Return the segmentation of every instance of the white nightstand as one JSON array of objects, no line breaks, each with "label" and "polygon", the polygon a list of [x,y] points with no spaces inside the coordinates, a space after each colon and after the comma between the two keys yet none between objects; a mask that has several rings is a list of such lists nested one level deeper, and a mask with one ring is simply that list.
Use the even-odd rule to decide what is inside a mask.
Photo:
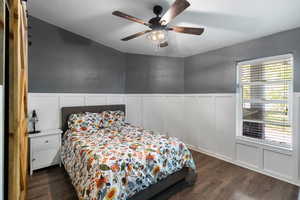
[{"label": "white nightstand", "polygon": [[58,129],[54,129],[56,130],[46,130],[39,132],[41,133],[33,134],[29,134],[30,156],[30,175],[32,175],[33,171],[42,168],[47,167],[58,164],[61,165],[60,157],[61,139],[62,130]]}]

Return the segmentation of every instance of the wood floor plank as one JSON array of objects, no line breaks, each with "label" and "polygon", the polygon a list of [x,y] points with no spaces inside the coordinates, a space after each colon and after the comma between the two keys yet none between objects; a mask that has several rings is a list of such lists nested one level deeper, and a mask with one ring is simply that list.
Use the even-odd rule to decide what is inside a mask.
[{"label": "wood floor plank", "polygon": [[[196,163],[198,176],[195,185],[191,187],[189,187],[182,185],[175,186],[171,188],[163,194],[157,196],[153,200],[163,200],[167,199],[172,200],[180,200],[184,199],[195,200],[298,200],[298,187],[282,181],[258,173],[223,161],[197,152],[192,151],[194,159]],[[28,199],[31,200],[78,200],[74,189],[67,174],[63,168],[55,167],[51,167],[35,172],[29,179],[28,188],[29,186]]]}]

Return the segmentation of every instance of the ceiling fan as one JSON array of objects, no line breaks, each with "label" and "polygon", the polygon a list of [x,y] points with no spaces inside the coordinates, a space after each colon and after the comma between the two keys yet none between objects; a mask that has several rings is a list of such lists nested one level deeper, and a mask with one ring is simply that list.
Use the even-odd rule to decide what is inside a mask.
[{"label": "ceiling fan", "polygon": [[112,14],[116,16],[121,17],[134,22],[142,24],[150,28],[150,30],[146,30],[129,36],[120,40],[127,41],[136,38],[145,34],[149,34],[147,38],[154,42],[158,43],[159,47],[168,47],[167,36],[167,31],[174,31],[178,33],[183,33],[187,34],[200,35],[204,32],[204,28],[185,27],[179,26],[169,26],[169,24],[174,18],[180,14],[187,8],[191,5],[187,0],[176,0],[165,14],[161,18],[160,15],[162,14],[163,8],[158,5],[154,6],[153,11],[156,17],[152,18],[147,22],[132,16],[119,11],[114,11]]}]

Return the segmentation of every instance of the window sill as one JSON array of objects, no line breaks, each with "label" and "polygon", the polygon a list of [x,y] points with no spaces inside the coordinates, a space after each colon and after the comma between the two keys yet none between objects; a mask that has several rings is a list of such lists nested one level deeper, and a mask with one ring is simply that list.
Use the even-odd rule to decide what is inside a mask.
[{"label": "window sill", "polygon": [[278,144],[274,144],[259,140],[260,139],[251,138],[243,136],[236,136],[236,142],[239,143],[250,144],[254,145],[258,147],[262,147],[264,149],[275,151],[288,155],[292,155],[293,154],[293,150],[292,147],[288,147],[283,145]]}]

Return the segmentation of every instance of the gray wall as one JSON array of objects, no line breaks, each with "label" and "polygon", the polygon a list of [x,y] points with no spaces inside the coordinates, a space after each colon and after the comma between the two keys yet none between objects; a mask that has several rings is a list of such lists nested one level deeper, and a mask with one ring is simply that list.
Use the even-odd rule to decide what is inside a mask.
[{"label": "gray wall", "polygon": [[29,92],[53,93],[57,92],[72,93],[123,93],[125,90],[125,54],[87,39],[32,17],[29,17],[29,23],[32,28],[30,31],[32,44],[29,48]]},{"label": "gray wall", "polygon": [[233,93],[236,89],[236,62],[246,60],[289,53],[293,53],[294,57],[295,76],[294,89],[296,92],[300,92],[300,51],[300,28],[280,33],[243,43],[185,58],[176,58],[152,56],[133,54],[126,54],[102,45],[77,35],[32,17],[30,17],[29,22],[32,27],[30,31],[32,38],[30,38],[33,43],[29,50],[29,92],[42,92],[49,93],[54,92],[77,93]]},{"label": "gray wall", "polygon": [[126,54],[126,93],[184,93],[184,58],[175,58],[154,56],[150,56],[134,54]]},{"label": "gray wall", "polygon": [[269,36],[247,42],[216,50],[201,54],[200,54],[185,58],[185,71],[184,75],[185,85],[185,93],[232,93],[236,91],[236,62],[263,57],[272,56],[290,53],[293,53],[294,57],[294,92],[300,92],[300,28],[288,31]]}]

